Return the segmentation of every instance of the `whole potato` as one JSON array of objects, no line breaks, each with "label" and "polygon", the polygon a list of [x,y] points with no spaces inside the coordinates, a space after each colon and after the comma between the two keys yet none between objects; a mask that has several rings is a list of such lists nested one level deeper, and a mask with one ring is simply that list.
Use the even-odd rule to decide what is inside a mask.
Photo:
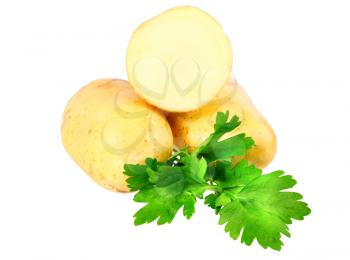
[{"label": "whole potato", "polygon": [[[254,139],[256,145],[249,150],[245,158],[252,163],[262,168],[268,165],[274,158],[276,151],[276,138],[273,130],[269,124],[256,108],[244,90],[238,85],[236,81],[231,80],[219,93],[216,98],[206,105],[196,110],[185,113],[171,113],[168,118],[173,131],[175,144],[180,148],[185,147],[189,147],[190,151],[194,149],[209,136],[213,129],[216,113],[221,111],[224,112],[228,110],[231,116],[236,115],[240,118],[241,124],[238,128],[224,136],[223,139],[240,133],[244,133]],[[234,158],[234,162],[240,159],[242,158]]]},{"label": "whole potato", "polygon": [[173,136],[169,125],[163,114],[157,109],[146,103],[137,96],[128,82],[122,80],[102,79],[93,82],[84,87],[73,96],[67,105],[63,117],[61,132],[63,145],[72,158],[95,182],[112,191],[128,191],[126,183],[126,177],[123,173],[123,167],[125,163],[143,163],[146,157],[154,157],[160,160],[165,160],[171,155],[173,144]]}]

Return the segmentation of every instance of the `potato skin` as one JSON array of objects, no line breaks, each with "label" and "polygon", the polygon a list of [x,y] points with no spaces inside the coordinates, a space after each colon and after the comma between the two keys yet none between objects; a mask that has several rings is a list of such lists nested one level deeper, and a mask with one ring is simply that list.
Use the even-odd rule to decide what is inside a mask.
[{"label": "potato skin", "polygon": [[[237,115],[241,121],[241,125],[236,129],[230,133],[226,134],[223,139],[241,133],[245,133],[254,139],[256,146],[250,149],[245,157],[250,162],[261,168],[266,167],[274,158],[276,151],[276,137],[274,131],[266,120],[255,107],[248,96],[242,88],[236,81],[230,80],[226,86],[221,90],[214,100],[199,109],[185,113],[175,113],[169,114],[168,119],[172,129],[175,143],[179,148],[188,146],[190,150],[194,149],[212,133],[215,121],[216,113],[221,111],[224,112],[228,110],[230,112],[230,116]],[[243,158],[234,158],[233,163]]]},{"label": "potato skin", "polygon": [[171,155],[173,144],[173,139],[170,127],[163,114],[157,109],[146,103],[137,96],[128,82],[122,80],[108,79],[103,79],[91,82],[76,93],[69,101],[64,111],[61,129],[62,142],[66,150],[75,162],[97,183],[110,190],[125,192],[129,190],[126,184],[126,177],[123,173],[123,167],[125,163],[143,163],[146,157],[154,157],[160,160],[165,160]]}]

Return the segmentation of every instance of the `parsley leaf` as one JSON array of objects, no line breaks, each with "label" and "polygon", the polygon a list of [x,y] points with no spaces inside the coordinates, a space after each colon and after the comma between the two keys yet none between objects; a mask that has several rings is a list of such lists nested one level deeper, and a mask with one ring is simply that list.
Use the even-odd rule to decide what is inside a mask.
[{"label": "parsley leaf", "polygon": [[165,166],[161,166],[156,172],[148,167],[146,171],[150,177],[148,179],[152,186],[141,190],[134,196],[134,201],[139,202],[147,202],[148,204],[142,208],[134,215],[135,219],[135,225],[138,225],[151,222],[158,219],[158,224],[170,223],[173,219],[179,208],[183,205],[181,202],[181,196],[184,190],[184,176],[182,173],[182,169],[178,167]]},{"label": "parsley leaf", "polygon": [[301,220],[312,211],[306,203],[301,201],[302,197],[299,193],[285,191],[295,186],[296,182],[291,176],[285,175],[283,171],[277,171],[267,174],[262,174],[262,170],[248,164],[247,160],[241,160],[237,165],[232,165],[231,157],[245,155],[248,149],[254,145],[254,140],[241,134],[222,140],[223,135],[235,129],[240,123],[236,115],[230,119],[228,113],[218,112],[213,133],[191,154],[186,147],[176,152],[166,162],[160,162],[155,159],[147,158],[144,164],[124,164],[124,172],[128,176],[127,183],[131,191],[137,191],[133,201],[147,203],[134,214],[134,224],[139,225],[155,221],[159,224],[171,223],[179,209],[183,208],[183,215],[189,219],[195,212],[195,204],[198,199],[203,199],[203,195],[207,191],[211,192],[204,197],[204,203],[215,210],[215,214],[219,215],[219,224],[225,225],[225,230],[235,240],[241,237],[241,242],[250,245],[256,239],[263,248],[271,248],[280,251],[282,244],[281,235],[290,236],[288,225],[292,223],[292,219]]},{"label": "parsley leaf", "polygon": [[137,165],[129,164],[125,164],[124,167],[124,174],[128,176],[127,183],[130,190],[133,191],[141,190],[145,188],[148,188],[152,186],[148,179],[149,177],[147,172],[147,168],[152,169],[156,169],[158,163],[156,159],[147,158],[144,165],[136,164]]},{"label": "parsley leaf", "polygon": [[238,156],[245,155],[248,149],[252,147],[254,143],[253,139],[244,135],[246,134],[239,134],[221,141],[220,140],[223,136],[225,134],[233,130],[239,126],[241,122],[239,120],[237,116],[235,116],[228,120],[229,116],[228,110],[226,113],[219,112],[216,118],[216,122],[214,126],[214,132],[193,152],[197,156],[202,156],[209,162],[221,159],[225,159],[229,158],[233,156]]},{"label": "parsley leaf", "polygon": [[256,237],[259,244],[264,248],[270,247],[276,250],[280,250],[283,244],[281,240],[281,234],[290,236],[289,230],[287,224],[292,224],[292,219],[301,220],[311,212],[306,203],[301,201],[302,197],[299,193],[284,191],[294,186],[296,182],[290,175],[284,175],[284,171],[276,171],[268,174],[262,175],[262,171],[242,160],[236,167],[232,168],[227,172],[225,180],[218,182],[218,186],[223,188],[220,195],[216,198],[215,207],[222,206],[219,212],[220,218],[219,224],[225,224],[225,231],[228,232],[233,239],[237,239],[241,233],[241,242],[250,245]]},{"label": "parsley leaf", "polygon": [[128,186],[131,190],[139,190],[135,196],[133,201],[140,202],[149,203],[134,214],[135,220],[135,225],[149,223],[156,220],[159,225],[171,222],[180,208],[183,207],[183,213],[186,218],[190,218],[195,212],[194,204],[196,203],[196,198],[202,198],[205,184],[204,177],[206,170],[206,161],[202,159],[198,159],[185,152],[185,157],[181,158],[187,165],[179,167],[170,166],[166,164],[157,162],[148,158],[145,165],[132,165],[126,164],[124,167],[125,174],[129,176],[127,180]]}]

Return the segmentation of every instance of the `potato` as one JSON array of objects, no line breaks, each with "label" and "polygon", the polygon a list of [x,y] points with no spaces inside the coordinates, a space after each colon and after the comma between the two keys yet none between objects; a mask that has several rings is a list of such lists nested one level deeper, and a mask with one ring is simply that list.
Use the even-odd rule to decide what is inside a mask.
[{"label": "potato", "polygon": [[[255,107],[246,93],[235,81],[231,80],[219,93],[213,101],[198,110],[186,113],[174,113],[169,115],[169,121],[173,131],[175,144],[179,147],[183,147],[188,146],[190,150],[195,149],[200,143],[206,139],[213,130],[213,126],[215,122],[216,113],[220,111],[224,112],[228,110],[231,116],[236,115],[240,118],[241,125],[231,133],[226,134],[223,139],[241,133],[245,133],[254,139],[256,146],[250,149],[245,158],[252,163],[262,168],[268,165],[273,159],[276,152],[276,138],[273,130],[265,119]],[[242,158],[233,158],[235,162]]]},{"label": "potato", "polygon": [[95,81],[84,87],[71,98],[64,112],[61,130],[63,146],[75,162],[97,183],[112,191],[128,191],[126,183],[126,177],[123,173],[123,163],[143,163],[146,157],[154,157],[160,160],[165,160],[171,155],[173,146],[173,138],[169,124],[159,110],[149,105],[137,96],[128,82],[120,80],[105,79]]},{"label": "potato", "polygon": [[166,111],[179,112],[184,112],[196,109],[213,99],[220,89],[225,86],[231,72],[232,64],[232,52],[231,45],[220,24],[211,16],[198,8],[187,6],[176,7],[164,12],[140,25],[133,34],[128,45],[126,60],[128,78],[137,93],[150,103]]}]

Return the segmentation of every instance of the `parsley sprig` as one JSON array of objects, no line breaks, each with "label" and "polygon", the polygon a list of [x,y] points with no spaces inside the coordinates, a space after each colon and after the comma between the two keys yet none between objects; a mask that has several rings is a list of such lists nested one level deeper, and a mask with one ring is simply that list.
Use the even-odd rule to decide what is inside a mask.
[{"label": "parsley sprig", "polygon": [[166,162],[160,162],[152,158],[147,158],[144,165],[136,165],[128,164],[124,166],[125,173],[128,177],[127,182],[131,191],[137,191],[133,201],[145,203],[147,204],[134,214],[134,225],[139,225],[156,221],[159,225],[172,222],[177,212],[182,208],[183,214],[188,220],[195,212],[195,204],[198,199],[204,199],[204,203],[213,209],[219,217],[219,224],[225,225],[225,232],[228,232],[233,239],[241,238],[241,242],[250,245],[256,239],[263,248],[271,248],[275,250],[280,250],[282,246],[281,235],[290,236],[288,225],[292,223],[292,219],[301,220],[312,211],[307,204],[301,200],[303,196],[296,192],[286,191],[294,186],[297,182],[289,175],[285,175],[284,171],[277,171],[263,175],[261,170],[243,160],[233,166],[230,159],[234,156],[243,156],[255,144],[251,138],[241,134],[222,140],[223,135],[233,130],[239,126],[240,122],[236,115],[229,120],[229,113],[218,112],[213,133],[192,153],[186,148],[176,152]]}]

